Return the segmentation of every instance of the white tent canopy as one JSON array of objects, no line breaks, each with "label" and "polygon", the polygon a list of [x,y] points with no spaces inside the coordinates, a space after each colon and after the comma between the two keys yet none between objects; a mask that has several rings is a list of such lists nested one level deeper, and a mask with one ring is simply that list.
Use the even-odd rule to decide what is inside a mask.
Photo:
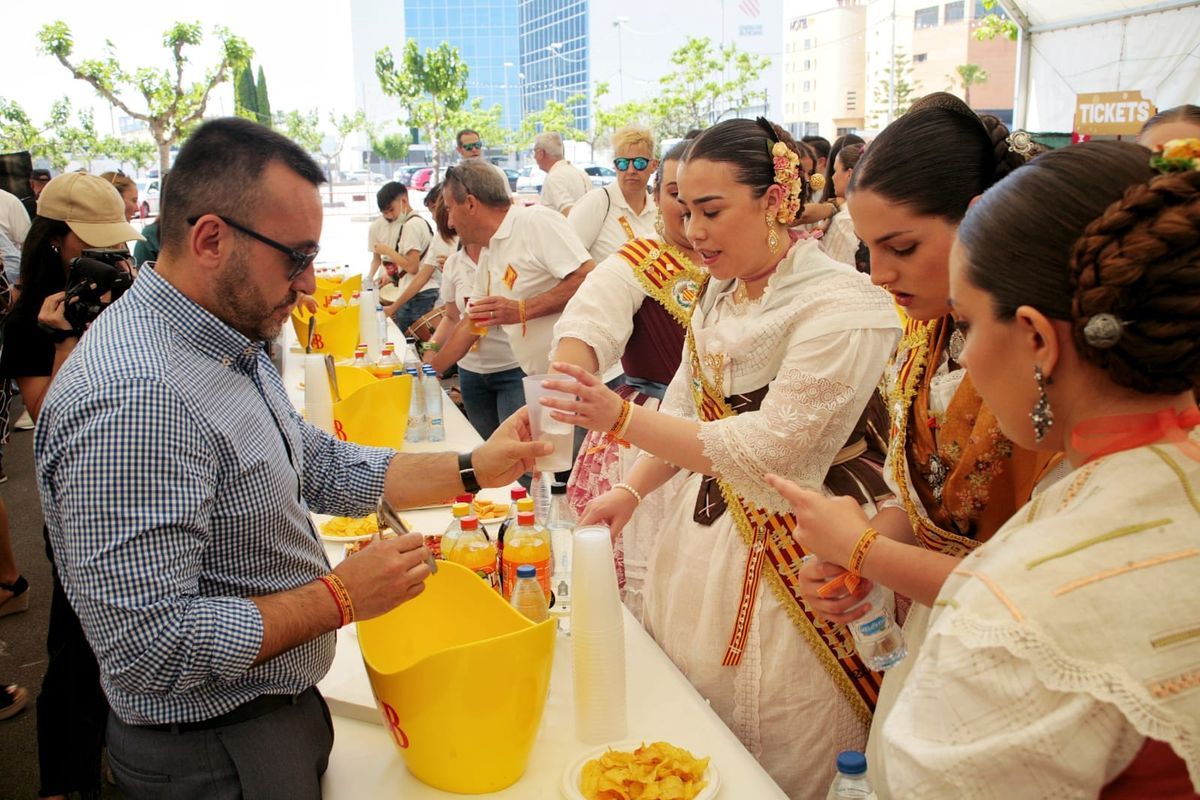
[{"label": "white tent canopy", "polygon": [[1020,29],[1015,126],[1044,131],[1071,131],[1077,94],[1137,90],[1161,110],[1184,103],[1200,103],[1200,0],[1149,3],[1141,0],[997,0]]}]

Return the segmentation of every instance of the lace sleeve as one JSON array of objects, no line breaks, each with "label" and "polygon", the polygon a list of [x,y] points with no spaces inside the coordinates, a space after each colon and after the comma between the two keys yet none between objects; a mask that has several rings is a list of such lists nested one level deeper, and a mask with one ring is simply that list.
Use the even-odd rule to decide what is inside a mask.
[{"label": "lace sleeve", "polygon": [[700,425],[700,436],[705,455],[712,461],[716,475],[732,483],[736,490],[752,503],[774,511],[787,511],[788,503],[761,480],[766,472],[781,475],[809,488],[819,488],[836,454],[843,446],[882,373],[886,359],[895,337],[890,330],[854,330],[828,334],[790,348],[758,411]]},{"label": "lace sleeve", "polygon": [[687,354],[685,349],[685,356],[668,386],[659,410],[674,416],[687,419],[696,419],[695,405],[689,389],[690,375],[689,376],[690,367],[687,361]]},{"label": "lace sleeve", "polygon": [[894,797],[947,798],[1004,798],[1027,797],[1092,798],[1131,762],[1143,740],[1115,707],[1082,693],[1053,691],[1039,680],[1031,664],[998,647],[972,648],[954,637],[935,635],[927,640],[899,698],[882,729],[888,791]]},{"label": "lace sleeve", "polygon": [[645,295],[636,281],[627,262],[614,254],[603,261],[589,274],[568,303],[555,326],[550,352],[554,353],[561,338],[573,338],[581,340],[592,348],[598,360],[600,373],[604,373],[619,360],[633,331],[633,317],[640,308]]}]

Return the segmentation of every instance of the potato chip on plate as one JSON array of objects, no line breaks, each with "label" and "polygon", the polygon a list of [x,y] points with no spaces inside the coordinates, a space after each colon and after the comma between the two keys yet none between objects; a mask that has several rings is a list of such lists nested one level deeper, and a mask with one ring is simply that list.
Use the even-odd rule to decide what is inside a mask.
[{"label": "potato chip on plate", "polygon": [[323,539],[338,542],[361,541],[370,538],[380,530],[375,512],[370,514],[361,518],[339,517],[333,517],[319,527],[320,534]]},{"label": "potato chip on plate", "polygon": [[696,758],[687,750],[663,741],[649,743],[639,740],[607,745],[588,752],[570,767],[565,774],[562,789],[565,796],[574,800],[706,800],[715,797],[720,785],[719,777],[709,758]]}]

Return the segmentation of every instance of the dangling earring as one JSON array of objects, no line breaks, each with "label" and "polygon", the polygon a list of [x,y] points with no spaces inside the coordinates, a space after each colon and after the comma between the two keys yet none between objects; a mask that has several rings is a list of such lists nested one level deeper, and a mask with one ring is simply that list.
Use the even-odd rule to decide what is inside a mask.
[{"label": "dangling earring", "polygon": [[772,212],[768,210],[766,213],[766,222],[768,229],[768,234],[767,241],[769,249],[772,254],[776,254],[780,247],[780,239],[777,231],[772,219]]},{"label": "dangling earring", "polygon": [[1048,430],[1052,427],[1054,420],[1054,415],[1045,389],[1046,381],[1044,374],[1040,366],[1034,365],[1034,376],[1038,391],[1039,397],[1030,414],[1036,442],[1042,442]]},{"label": "dangling earring", "polygon": [[666,234],[665,229],[665,225],[661,211],[661,208],[656,208],[656,217],[654,223],[654,227],[660,239],[665,241]]}]

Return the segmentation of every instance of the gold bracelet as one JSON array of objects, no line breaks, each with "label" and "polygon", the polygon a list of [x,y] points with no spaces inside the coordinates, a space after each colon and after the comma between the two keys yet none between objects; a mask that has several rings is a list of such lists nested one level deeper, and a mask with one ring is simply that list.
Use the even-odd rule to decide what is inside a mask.
[{"label": "gold bracelet", "polygon": [[633,405],[630,401],[626,400],[623,407],[624,415],[620,426],[613,434],[618,441],[624,441],[628,430],[632,420],[632,411]]},{"label": "gold bracelet", "polygon": [[627,483],[620,482],[613,485],[612,489],[622,489],[634,496],[637,501],[638,505],[640,505],[643,499],[641,494],[637,490]]},{"label": "gold bracelet", "polygon": [[869,550],[880,533],[872,527],[868,527],[859,538],[853,550],[847,567],[848,571],[857,575],[861,573],[861,568]]}]

